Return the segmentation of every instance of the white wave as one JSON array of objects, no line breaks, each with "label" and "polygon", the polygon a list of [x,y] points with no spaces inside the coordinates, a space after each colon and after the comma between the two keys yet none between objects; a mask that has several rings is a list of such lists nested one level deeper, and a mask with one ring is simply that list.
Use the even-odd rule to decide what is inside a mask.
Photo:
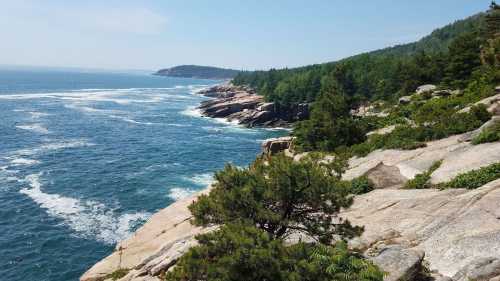
[{"label": "white wave", "polygon": [[222,124],[230,126],[241,126],[238,120],[229,120],[226,118],[210,118],[209,120],[213,121],[213,122]]},{"label": "white wave", "polygon": [[215,181],[214,178],[213,173],[205,173],[201,174],[197,174],[191,177],[184,177],[184,179],[194,184],[204,187],[206,187],[210,185]]},{"label": "white wave", "polygon": [[116,115],[108,115],[108,117],[121,120],[129,123],[136,124],[148,125],[152,125],[155,123],[147,122],[143,122],[137,121],[133,119],[127,117]]},{"label": "white wave", "polygon": [[172,187],[169,191],[168,197],[169,197],[175,201],[177,201],[188,197],[197,191],[190,189],[175,187],[173,189]]},{"label": "white wave", "polygon": [[266,127],[268,128],[263,128],[264,130],[269,131],[282,131],[289,132],[293,131],[293,128],[285,127]]},{"label": "white wave", "polygon": [[32,111],[27,112],[30,114],[33,119],[37,119],[43,117],[51,115],[48,113],[40,112]]},{"label": "white wave", "polygon": [[47,152],[69,148],[86,147],[96,145],[85,140],[80,139],[80,140],[76,139],[78,140],[71,140],[52,143],[47,143],[42,145],[38,147],[18,150],[13,154],[20,156],[27,156],[34,155]]},{"label": "white wave", "polygon": [[35,99],[42,99],[44,98],[51,99],[68,100],[84,102],[111,102],[124,105],[132,103],[149,103],[158,102],[158,98],[148,99],[139,98],[137,99],[127,97],[132,93],[140,93],[127,89],[114,89],[110,90],[84,91],[53,92],[55,93],[38,93],[16,94],[0,95],[0,99],[12,100]]},{"label": "white wave", "polygon": [[82,201],[78,199],[62,196],[58,194],[50,194],[42,192],[39,174],[33,174],[26,177],[24,181],[29,184],[30,188],[24,188],[20,190],[20,193],[27,195],[51,216],[62,219],[64,223],[77,233],[76,235],[88,238],[92,238],[108,244],[113,244],[122,240],[130,236],[132,230],[135,225],[148,219],[151,214],[146,212],[130,213],[119,215],[112,210],[108,208],[103,204],[92,201]]},{"label": "white wave", "polygon": [[201,110],[194,106],[189,106],[184,110],[180,112],[183,115],[191,117],[203,117],[201,113]]},{"label": "white wave", "polygon": [[137,121],[126,116],[118,115],[121,114],[126,114],[126,112],[124,111],[119,110],[99,109],[87,106],[80,105],[77,103],[73,104],[70,104],[64,105],[66,108],[73,109],[87,113],[102,115],[109,118],[117,119],[130,123],[134,124],[151,125],[155,124],[156,123],[147,122],[143,122]]},{"label": "white wave", "polygon": [[47,129],[48,128],[43,127],[43,125],[35,123],[35,124],[17,125],[16,127],[20,129],[31,131],[41,134],[47,134],[51,132]]},{"label": "white wave", "polygon": [[20,165],[32,165],[40,163],[40,161],[38,160],[25,158],[19,157],[21,158],[15,158],[10,161],[10,163],[17,166]]},{"label": "white wave", "polygon": [[166,126],[179,127],[191,127],[191,125],[187,124],[170,123],[169,123],[165,124]]}]

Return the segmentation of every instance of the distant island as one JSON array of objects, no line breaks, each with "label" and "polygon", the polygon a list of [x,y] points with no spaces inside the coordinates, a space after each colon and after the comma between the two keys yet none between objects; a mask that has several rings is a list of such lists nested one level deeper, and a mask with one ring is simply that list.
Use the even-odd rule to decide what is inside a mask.
[{"label": "distant island", "polygon": [[181,65],[170,68],[162,69],[153,74],[155,75],[173,77],[191,78],[206,79],[231,79],[235,77],[240,71],[238,70],[221,68],[208,66],[190,65]]}]

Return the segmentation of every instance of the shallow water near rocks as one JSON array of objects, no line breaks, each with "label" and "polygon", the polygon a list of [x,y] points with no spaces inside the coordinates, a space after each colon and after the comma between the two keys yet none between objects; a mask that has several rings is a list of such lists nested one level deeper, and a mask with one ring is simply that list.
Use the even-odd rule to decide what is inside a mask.
[{"label": "shallow water near rocks", "polygon": [[22,71],[0,70],[0,280],[77,280],[83,272],[112,251],[116,242],[127,237],[156,211],[207,186],[212,180],[212,174],[229,161],[241,167],[249,164],[260,151],[260,143],[263,139],[284,135],[285,131],[241,128],[230,123],[200,117],[192,109],[201,101],[207,99],[194,94],[198,90],[220,81],[169,78],[138,74],[87,73],[53,71]]}]

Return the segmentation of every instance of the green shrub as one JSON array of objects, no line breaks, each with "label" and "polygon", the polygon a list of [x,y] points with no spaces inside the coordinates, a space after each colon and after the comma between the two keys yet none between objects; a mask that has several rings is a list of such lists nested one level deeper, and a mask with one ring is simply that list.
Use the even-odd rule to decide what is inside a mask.
[{"label": "green shrub", "polygon": [[445,188],[461,188],[474,189],[482,186],[489,182],[500,178],[500,163],[496,163],[488,166],[465,173],[457,176],[450,181],[441,185]]},{"label": "green shrub", "polygon": [[500,122],[497,122],[491,127],[485,129],[477,136],[472,140],[472,144],[476,145],[478,144],[492,142],[499,141],[500,139]]},{"label": "green shrub", "polygon": [[128,274],[130,270],[130,269],[125,268],[121,268],[105,276],[104,279],[108,279],[117,280],[122,278]]},{"label": "green shrub", "polygon": [[166,273],[165,280],[170,281],[200,280],[213,281],[264,281],[268,280],[279,281],[305,281],[309,280],[324,281],[334,280],[345,281],[351,280],[368,281],[383,281],[383,273],[372,263],[361,256],[348,250],[346,243],[340,242],[333,246],[299,243],[287,247],[281,239],[274,239],[266,232],[251,226],[230,224],[221,227],[218,231],[196,236],[199,245],[191,248],[177,263],[174,269]]},{"label": "green shrub", "polygon": [[374,184],[365,176],[361,176],[363,177],[359,177],[347,182],[350,193],[358,195],[367,193],[373,190],[374,188]]},{"label": "green shrub", "polygon": [[430,188],[432,187],[430,183],[429,182],[432,173],[439,168],[442,163],[442,161],[436,161],[426,172],[419,174],[418,174],[412,179],[406,182],[404,188],[409,189],[421,189]]}]

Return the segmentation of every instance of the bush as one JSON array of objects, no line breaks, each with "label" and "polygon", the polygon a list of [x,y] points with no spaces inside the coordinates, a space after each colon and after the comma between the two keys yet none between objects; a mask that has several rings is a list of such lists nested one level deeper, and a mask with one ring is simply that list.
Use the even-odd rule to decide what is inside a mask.
[{"label": "bush", "polygon": [[465,173],[457,176],[453,179],[442,186],[445,188],[462,188],[473,189],[481,187],[487,183],[500,178],[500,163],[496,163],[488,166]]},{"label": "bush", "polygon": [[418,174],[412,179],[406,182],[405,187],[403,188],[410,189],[419,189],[430,188],[432,187],[429,182],[432,173],[439,168],[442,163],[442,161],[436,161],[426,172],[419,174]]},{"label": "bush", "polygon": [[367,193],[373,190],[374,188],[374,184],[365,176],[361,176],[363,177],[359,177],[347,182],[349,187],[348,188],[348,189],[350,193],[358,195]]},{"label": "bush", "polygon": [[436,102],[429,105],[424,109],[419,110],[414,115],[417,121],[417,126],[414,127],[401,125],[395,128],[391,133],[384,135],[372,135],[364,143],[352,145],[349,149],[352,154],[360,156],[365,156],[369,153],[377,149],[397,149],[410,150],[427,146],[426,142],[439,139],[473,130],[479,127],[491,117],[484,106],[473,106],[469,113],[455,113],[455,109],[448,108],[448,105]]},{"label": "bush", "polygon": [[472,140],[472,144],[476,145],[478,144],[492,142],[499,141],[500,139],[500,122],[496,122],[492,127],[486,128],[477,136]]},{"label": "bush", "polygon": [[166,274],[166,280],[173,281],[203,280],[210,281],[231,281],[235,280],[244,281],[288,281],[315,280],[319,281],[338,280],[382,281],[383,275],[379,269],[361,256],[350,252],[344,242],[337,243],[335,247],[301,243],[290,246],[285,246],[282,240],[273,238],[266,232],[251,226],[229,224],[214,232],[196,236],[200,244],[192,248],[178,261],[174,269]]},{"label": "bush", "polygon": [[307,159],[296,161],[282,154],[278,154],[268,158],[258,158],[249,168],[241,169],[229,164],[221,171],[216,173],[213,188],[208,195],[201,195],[189,208],[194,218],[194,224],[203,226],[241,222],[255,226],[267,232],[274,238],[280,238],[288,236],[291,232],[302,232],[323,242],[329,242],[335,234],[350,237],[361,234],[362,228],[354,227],[346,220],[339,220],[332,224],[332,218],[343,208],[349,207],[352,203],[352,197],[344,184],[333,174],[324,167],[311,160]]}]

